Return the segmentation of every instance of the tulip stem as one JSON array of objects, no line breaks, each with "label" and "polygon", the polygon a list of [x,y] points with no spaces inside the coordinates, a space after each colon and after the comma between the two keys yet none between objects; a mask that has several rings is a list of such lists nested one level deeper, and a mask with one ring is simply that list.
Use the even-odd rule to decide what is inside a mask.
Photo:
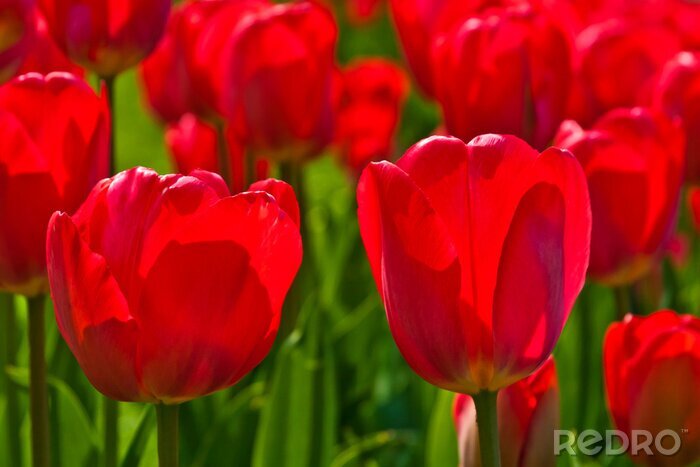
[{"label": "tulip stem", "polygon": [[501,467],[500,455],[498,423],[497,414],[497,398],[498,392],[484,391],[473,397],[475,404],[480,444],[481,460],[482,467]]},{"label": "tulip stem", "polygon": [[224,180],[228,188],[234,192],[234,193],[240,191],[237,187],[232,186],[232,171],[228,144],[226,140],[225,130],[225,126],[223,122],[217,122],[216,124],[217,158],[219,173]]},{"label": "tulip stem", "polygon": [[105,467],[117,467],[118,451],[118,427],[119,409],[118,402],[107,397],[103,397],[104,435],[104,454],[103,463]]},{"label": "tulip stem", "polygon": [[[22,457],[20,439],[19,434],[21,421],[19,409],[19,399],[16,383],[10,379],[7,371],[3,367],[2,371],[5,381],[5,394],[6,404],[7,426],[8,457],[9,465],[16,466],[22,465]],[[5,366],[17,366],[16,313],[12,295],[6,294],[1,294],[0,299],[2,302],[0,308],[0,313],[4,318],[3,328],[5,343]]]},{"label": "tulip stem", "polygon": [[158,404],[156,407],[157,423],[159,467],[177,467],[179,464],[179,438],[178,405],[172,405]]},{"label": "tulip stem", "polygon": [[115,134],[116,124],[115,87],[115,77],[106,77],[104,79],[105,89],[107,96],[110,113],[110,137],[109,160],[109,172],[110,176],[114,175],[116,170],[116,138]]},{"label": "tulip stem", "polygon": [[45,352],[45,295],[39,295],[28,299],[28,313],[30,356],[30,406],[33,467],[49,467],[49,427],[47,382]]}]

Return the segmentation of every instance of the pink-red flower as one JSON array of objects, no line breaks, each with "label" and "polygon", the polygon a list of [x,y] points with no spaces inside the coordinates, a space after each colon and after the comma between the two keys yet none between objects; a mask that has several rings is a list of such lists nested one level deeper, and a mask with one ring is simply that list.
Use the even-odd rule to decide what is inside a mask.
[{"label": "pink-red flower", "polygon": [[492,132],[516,135],[541,150],[549,145],[559,125],[566,115],[566,103],[571,83],[571,61],[570,44],[563,29],[548,16],[525,7],[490,10],[482,15],[471,17],[456,25],[436,40],[433,58],[434,90],[443,112],[447,132],[466,141],[480,134]]},{"label": "pink-red flower", "polygon": [[164,32],[172,0],[38,0],[52,35],[59,46],[72,60],[103,77],[112,77],[135,65],[146,57],[155,47]]},{"label": "pink-red flower", "polygon": [[188,176],[176,175],[159,176],[149,169],[135,168],[100,182],[74,216],[56,212],[49,223],[47,250],[50,285],[59,329],[91,383],[104,394],[117,400],[174,403],[186,401],[235,384],[264,358],[273,343],[279,325],[282,303],[302,260],[296,199],[288,184],[270,180],[251,186],[251,191],[231,196],[220,176],[199,170]]},{"label": "pink-red flower", "polygon": [[587,126],[605,113],[616,108],[644,105],[649,102],[655,81],[663,65],[680,50],[681,44],[676,34],[667,28],[657,25],[644,25],[630,20],[613,19],[590,26],[579,35],[576,42],[578,51],[577,62],[577,85],[573,91],[575,94],[571,99],[570,117]]},{"label": "pink-red flower", "polygon": [[[646,317],[626,316],[624,321],[613,324],[606,334],[603,353],[608,405],[616,427],[633,439],[635,430],[648,431],[654,441],[665,430],[674,431],[681,440],[680,450],[672,456],[665,455],[658,450],[655,442],[649,443],[647,449],[641,449],[632,457],[636,463],[654,466],[686,466],[700,460],[700,401],[697,396],[697,389],[700,385],[700,319],[689,315],[681,315],[669,310],[663,310]],[[661,444],[662,449],[671,449],[675,442],[668,436],[662,437]]]},{"label": "pink-red flower", "polygon": [[585,130],[573,121],[564,122],[554,144],[567,149],[577,157],[584,169],[588,180],[593,218],[593,228],[589,274],[595,279],[609,285],[629,284],[643,276],[663,252],[665,244],[674,230],[684,166],[684,140],[681,129],[662,115],[643,108],[614,110],[598,120],[590,130]]},{"label": "pink-red flower", "polygon": [[[503,467],[553,467],[557,462],[552,450],[552,433],[559,428],[559,393],[556,369],[554,361],[551,357],[532,375],[498,392],[497,411],[501,453],[501,462]],[[455,397],[454,416],[460,452],[460,467],[471,467],[480,465],[479,438],[475,405],[473,400],[469,395],[459,394]]]},{"label": "pink-red flower", "polygon": [[33,25],[33,0],[0,0],[0,84],[15,76],[31,46],[34,34]]},{"label": "pink-red flower", "polygon": [[85,74],[83,69],[69,60],[62,50],[56,45],[47,28],[46,21],[38,10],[35,10],[34,20],[34,38],[23,62],[18,74],[24,74],[32,72],[47,74],[58,71],[67,72],[81,77]]},{"label": "pink-red flower", "polygon": [[591,216],[585,176],[578,162],[567,151],[551,148],[540,154],[514,136],[483,135],[466,144],[457,138],[433,137],[416,144],[395,165],[388,162],[370,163],[359,181],[357,197],[361,233],[376,283],[382,297],[392,335],[408,364],[427,381],[446,390],[473,394],[485,389],[498,390],[527,376],[548,359],[584,281],[589,253]]},{"label": "pink-red flower", "polygon": [[334,123],[333,112],[333,89],[334,55],[337,32],[337,27],[330,12],[319,4],[304,2],[273,5],[254,15],[248,16],[231,41],[224,91],[224,104],[227,115],[232,118],[239,136],[252,150],[261,151],[274,160],[301,160],[318,154],[332,140]]},{"label": "pink-red flower", "polygon": [[38,74],[24,75],[0,87],[0,220],[0,289],[29,296],[48,291],[46,276],[45,234],[50,216],[56,210],[74,212],[97,181],[108,175],[109,116],[105,97],[99,98],[86,83],[72,75],[55,72],[45,77]]},{"label": "pink-red flower", "polygon": [[700,182],[700,53],[681,52],[668,62],[662,72],[654,93],[654,106],[662,111],[672,118],[680,118],[684,127],[687,140],[686,151],[686,179],[690,182]]},{"label": "pink-red flower", "polygon": [[340,80],[340,101],[338,110],[335,140],[340,149],[343,160],[355,172],[361,171],[368,162],[391,158],[394,148],[394,141],[400,120],[404,102],[409,90],[408,79],[403,70],[391,62],[381,59],[364,59],[353,63],[343,71]]}]

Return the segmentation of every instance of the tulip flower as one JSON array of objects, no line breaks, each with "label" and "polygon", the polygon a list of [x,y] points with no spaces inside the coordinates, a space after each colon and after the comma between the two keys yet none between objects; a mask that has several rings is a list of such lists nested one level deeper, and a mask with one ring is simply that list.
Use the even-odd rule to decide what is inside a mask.
[{"label": "tulip flower", "polygon": [[240,139],[254,151],[262,151],[276,161],[298,161],[317,155],[330,141],[333,134],[332,91],[334,64],[334,50],[337,33],[337,27],[330,12],[323,7],[311,2],[301,2],[270,6],[257,14],[248,16],[231,41],[223,99],[226,112],[232,119]]},{"label": "tulip flower", "polygon": [[[222,169],[218,159],[217,134],[215,128],[191,114],[185,114],[177,124],[168,125],[165,136],[166,144],[180,173],[187,174],[197,169],[220,173]],[[229,158],[229,163],[227,167],[231,172],[231,179],[234,187],[238,187],[238,191],[242,191],[245,176],[244,171],[244,149],[236,139],[232,131],[228,128],[225,132],[226,147]],[[268,174],[267,160],[257,160],[255,166],[255,178],[259,180],[267,178]]]},{"label": "tulip flower", "polygon": [[571,59],[568,39],[563,30],[547,16],[528,8],[510,8],[493,10],[462,22],[437,39],[434,49],[434,89],[443,112],[446,127],[449,133],[466,141],[482,133],[493,132],[517,135],[538,149],[547,148],[566,112],[566,102],[571,82]]},{"label": "tulip flower", "polygon": [[399,123],[404,102],[409,90],[408,80],[402,69],[390,62],[380,59],[364,59],[353,64],[343,71],[341,79],[341,94],[335,140],[341,150],[343,159],[354,172],[359,173],[369,162],[391,158],[394,148],[394,139]]},{"label": "tulip flower", "polygon": [[362,24],[373,20],[377,15],[383,3],[381,0],[345,0],[345,5],[347,14],[351,22],[355,24]]},{"label": "tulip flower", "polygon": [[109,114],[105,98],[98,97],[86,83],[72,75],[54,72],[45,77],[38,74],[24,75],[0,87],[0,220],[0,289],[29,296],[34,296],[49,291],[46,275],[45,235],[50,216],[56,210],[74,212],[97,181],[107,176]]},{"label": "tulip flower", "polygon": [[688,204],[690,208],[692,221],[694,226],[699,233],[700,231],[700,187],[694,186],[688,192]]},{"label": "tulip flower", "polygon": [[391,332],[406,361],[418,374],[432,384],[451,391],[470,394],[503,388],[529,375],[548,358],[584,281],[590,237],[590,210],[585,177],[578,162],[567,151],[551,148],[540,154],[514,136],[483,135],[466,144],[453,137],[432,137],[413,146],[395,165],[388,162],[372,163],[365,169],[359,183],[357,197],[361,234],[378,288],[383,299]]},{"label": "tulip flower", "polygon": [[164,31],[170,9],[171,0],[124,0],[117,2],[107,2],[103,0],[38,0],[39,5],[47,21],[50,31],[59,47],[75,62],[104,78],[111,78],[134,66],[153,51]]},{"label": "tulip flower", "polygon": [[581,163],[586,173],[590,190],[593,227],[589,275],[598,281],[611,286],[627,285],[644,276],[663,252],[665,244],[674,229],[684,167],[684,140],[681,129],[662,115],[643,108],[615,110],[605,115],[589,130],[584,130],[574,121],[564,122],[554,144],[570,150]]},{"label": "tulip flower", "polygon": [[[697,389],[700,385],[700,319],[689,315],[680,315],[673,311],[663,310],[646,317],[627,315],[623,321],[612,324],[605,337],[603,353],[608,406],[616,427],[632,439],[641,431],[654,440],[644,448],[628,451],[635,463],[653,466],[686,466],[700,460],[700,402],[697,397]],[[680,443],[680,449],[671,455],[676,443],[666,430],[675,433]]]},{"label": "tulip flower", "polygon": [[[283,300],[301,262],[300,230],[292,213],[297,205],[293,195],[276,196],[258,190],[231,196],[221,178],[211,173],[197,170],[188,176],[177,175],[159,176],[149,169],[135,168],[103,181],[92,192],[74,216],[57,212],[51,219],[47,241],[49,276],[59,329],[91,383],[102,393],[116,400],[177,404],[231,386],[258,364],[269,351],[277,331]],[[284,193],[292,189],[282,182],[268,182]]]},{"label": "tulip flower", "polygon": [[[554,360],[550,357],[538,370],[528,377],[504,389],[498,396],[498,422],[501,445],[501,458],[503,467],[552,467],[556,464],[552,449],[552,433],[559,428],[559,393],[556,370]],[[460,451],[460,467],[471,467],[480,465],[479,442],[475,407],[473,399],[469,395],[460,394],[455,397],[454,416]]]},{"label": "tulip flower", "polygon": [[6,82],[16,74],[31,46],[33,39],[33,0],[0,0],[0,83]]},{"label": "tulip flower", "polygon": [[240,0],[233,2],[225,0],[187,2],[175,7],[169,19],[165,35],[154,52],[141,65],[141,76],[146,97],[149,104],[161,120],[170,123],[176,122],[186,113],[193,113],[202,118],[218,117],[222,108],[221,95],[223,90],[225,65],[228,60],[228,43],[234,35],[237,26],[248,14],[271,6],[266,0]]},{"label": "tulip flower", "polygon": [[18,74],[24,74],[32,72],[47,74],[58,71],[67,72],[80,77],[84,76],[84,70],[69,60],[63,52],[58,47],[49,33],[46,22],[41,13],[35,10],[34,23],[34,38],[20,69]]},{"label": "tulip flower", "polygon": [[578,95],[570,111],[570,117],[586,125],[590,124],[605,113],[619,107],[630,107],[647,104],[651,96],[655,80],[664,64],[680,50],[681,45],[678,36],[665,27],[650,25],[641,28],[636,22],[614,19],[590,26],[578,36],[576,45],[578,50],[577,66],[578,80],[580,88],[575,90]]},{"label": "tulip flower", "polygon": [[45,244],[47,225],[54,210],[75,211],[96,181],[108,175],[109,116],[106,99],[98,97],[87,84],[75,76],[64,73],[53,73],[46,76],[30,73],[16,78],[0,88],[0,220],[0,290],[25,295],[28,300],[28,337],[30,352],[30,405],[33,466],[42,467],[50,466],[48,407],[44,350],[44,318],[45,294],[48,290]]},{"label": "tulip flower", "polygon": [[687,139],[686,154],[686,179],[690,182],[700,182],[700,53],[681,52],[668,62],[664,68],[654,93],[654,106],[673,118],[680,118],[684,126]]}]

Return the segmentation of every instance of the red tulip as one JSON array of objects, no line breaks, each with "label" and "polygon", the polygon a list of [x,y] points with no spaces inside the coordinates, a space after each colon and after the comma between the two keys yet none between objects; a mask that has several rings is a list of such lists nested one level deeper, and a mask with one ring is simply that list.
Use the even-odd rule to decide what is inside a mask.
[{"label": "red tulip", "polygon": [[604,116],[589,130],[584,130],[574,121],[564,122],[555,141],[556,145],[570,150],[582,164],[588,180],[593,218],[593,229],[589,273],[594,279],[609,285],[629,284],[646,274],[660,255],[674,229],[684,166],[684,141],[681,129],[661,115],[642,108],[615,110]]},{"label": "red tulip", "polygon": [[154,111],[164,122],[176,122],[186,113],[193,113],[201,117],[215,116],[221,109],[221,97],[223,86],[223,74],[227,60],[228,42],[234,35],[237,26],[248,13],[270,6],[266,0],[208,0],[183,3],[174,9],[169,20],[165,35],[154,52],[142,64],[141,75],[147,100]]},{"label": "red tulip", "polygon": [[164,31],[172,0],[124,0],[116,1],[94,0],[38,0],[52,34],[57,44],[72,60],[103,77],[112,77],[134,66],[148,55],[155,47]]},{"label": "red tulip", "polygon": [[[269,351],[278,330],[282,303],[301,262],[301,240],[295,220],[271,194],[254,190],[231,197],[221,177],[201,170],[188,176],[175,175],[159,176],[149,169],[135,168],[100,183],[73,217],[57,212],[51,219],[47,241],[49,277],[59,329],[91,383],[104,394],[117,400],[174,403],[186,401],[233,385],[260,362]],[[276,198],[297,205],[290,186],[276,181],[268,183],[287,195]]]},{"label": "red tulip", "polygon": [[686,177],[690,182],[700,182],[700,53],[681,52],[667,63],[663,70],[654,94],[654,105],[671,117],[677,117],[682,120],[687,138],[686,155],[687,164]]},{"label": "red tulip", "polygon": [[63,52],[58,47],[49,33],[46,21],[37,9],[34,18],[34,38],[20,69],[19,74],[24,74],[32,72],[47,74],[57,71],[67,72],[81,77],[85,74],[83,69],[69,60]]},{"label": "red tulip", "polygon": [[[217,153],[217,136],[215,128],[191,114],[185,114],[178,123],[169,125],[165,135],[166,144],[173,158],[178,171],[183,174],[188,174],[197,169],[221,173]],[[230,163],[232,186],[239,191],[243,190],[244,178],[243,162],[244,154],[244,149],[236,139],[232,131],[227,127],[225,134]],[[266,179],[268,175],[267,162],[263,159],[256,162],[256,179]]]},{"label": "red tulip", "polygon": [[[554,360],[550,357],[535,373],[499,392],[497,404],[498,423],[501,451],[502,467],[552,467],[556,465],[555,458],[552,449],[552,433],[559,428],[559,393],[556,370]],[[472,398],[468,395],[458,394],[455,398],[454,415],[460,451],[460,467],[480,466],[479,439],[475,406]]]},{"label": "red tulip", "polygon": [[85,82],[69,74],[55,73],[46,77],[36,74],[23,75],[0,88],[0,220],[0,289],[31,296],[48,291],[46,272],[45,236],[50,215],[57,210],[74,212],[96,182],[107,175],[109,132],[109,118],[106,100],[97,96]]},{"label": "red tulip", "polygon": [[378,14],[383,2],[380,0],[346,0],[345,2],[347,15],[351,22],[357,24],[365,23],[374,19]]},{"label": "red tulip", "polygon": [[[664,430],[674,430],[680,438],[681,444],[680,452],[672,456],[666,456],[656,448],[656,443],[650,443],[651,456],[642,449],[633,458],[635,462],[655,466],[685,466],[700,460],[700,401],[697,396],[697,389],[700,385],[700,319],[687,315],[679,315],[672,311],[664,310],[645,317],[626,316],[623,322],[614,323],[606,334],[603,353],[608,405],[616,427],[632,438],[634,430],[646,430],[655,438]],[[661,441],[663,449],[672,449],[674,441],[667,437]]]},{"label": "red tulip", "polygon": [[391,158],[394,148],[394,137],[398,127],[404,102],[409,90],[408,80],[402,69],[390,62],[380,59],[365,59],[356,62],[343,71],[341,79],[341,94],[335,139],[341,150],[343,159],[354,172],[360,172],[368,162]]},{"label": "red tulip", "polygon": [[466,141],[482,133],[493,132],[513,134],[522,138],[535,147],[542,149],[548,146],[565,115],[571,77],[571,64],[569,43],[564,31],[547,16],[526,8],[490,10],[487,14],[465,20],[437,40],[434,52],[435,91],[442,108],[447,130],[452,134]]},{"label": "red tulip", "polygon": [[595,24],[582,32],[577,39],[579,84],[580,88],[575,90],[579,95],[575,96],[578,100],[570,111],[571,116],[584,124],[589,124],[608,111],[620,107],[631,107],[648,103],[656,77],[665,63],[680,50],[680,41],[674,33],[664,27],[649,25],[642,27],[636,22],[614,19],[603,23]]},{"label": "red tulip", "polygon": [[433,137],[416,144],[395,165],[388,162],[372,163],[366,168],[359,182],[357,197],[361,233],[377,285],[383,299],[392,334],[407,363],[424,379],[436,386],[456,392],[474,394],[483,389],[498,390],[529,375],[546,360],[556,342],[575,299],[583,286],[590,245],[590,210],[585,178],[579,164],[567,151],[551,148],[540,154],[514,136],[483,135],[466,144],[456,138]]},{"label": "red tulip", "polygon": [[0,0],[0,84],[15,76],[31,46],[33,39],[33,0]]},{"label": "red tulip", "polygon": [[274,5],[257,14],[249,16],[232,41],[224,96],[225,107],[235,123],[238,135],[254,150],[263,151],[272,158],[278,160],[299,160],[318,154],[331,139],[333,131],[332,92],[334,65],[334,50],[337,33],[337,27],[329,11],[319,5],[308,2]]},{"label": "red tulip", "polygon": [[431,48],[434,37],[438,34],[475,11],[481,4],[483,0],[389,0],[393,19],[405,56],[417,83],[425,94],[430,97],[434,96],[433,76],[431,61]]},{"label": "red tulip", "polygon": [[690,208],[691,214],[692,219],[694,226],[699,233],[700,231],[700,187],[694,186],[688,192],[688,203]]}]

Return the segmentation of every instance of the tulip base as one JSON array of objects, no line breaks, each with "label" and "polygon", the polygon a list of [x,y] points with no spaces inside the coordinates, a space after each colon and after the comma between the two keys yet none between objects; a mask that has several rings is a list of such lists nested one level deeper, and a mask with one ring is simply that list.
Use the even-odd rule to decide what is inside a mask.
[{"label": "tulip base", "polygon": [[482,467],[500,467],[500,441],[498,428],[497,407],[497,398],[498,392],[484,391],[472,397],[475,404],[479,437],[481,460]]},{"label": "tulip base", "polygon": [[45,295],[28,298],[28,313],[30,356],[30,407],[33,467],[46,467],[50,466],[49,457],[49,433],[48,400],[46,366],[45,355]]},{"label": "tulip base", "polygon": [[179,463],[179,436],[178,405],[172,405],[158,404],[156,407],[157,423],[159,467],[178,467]]}]

